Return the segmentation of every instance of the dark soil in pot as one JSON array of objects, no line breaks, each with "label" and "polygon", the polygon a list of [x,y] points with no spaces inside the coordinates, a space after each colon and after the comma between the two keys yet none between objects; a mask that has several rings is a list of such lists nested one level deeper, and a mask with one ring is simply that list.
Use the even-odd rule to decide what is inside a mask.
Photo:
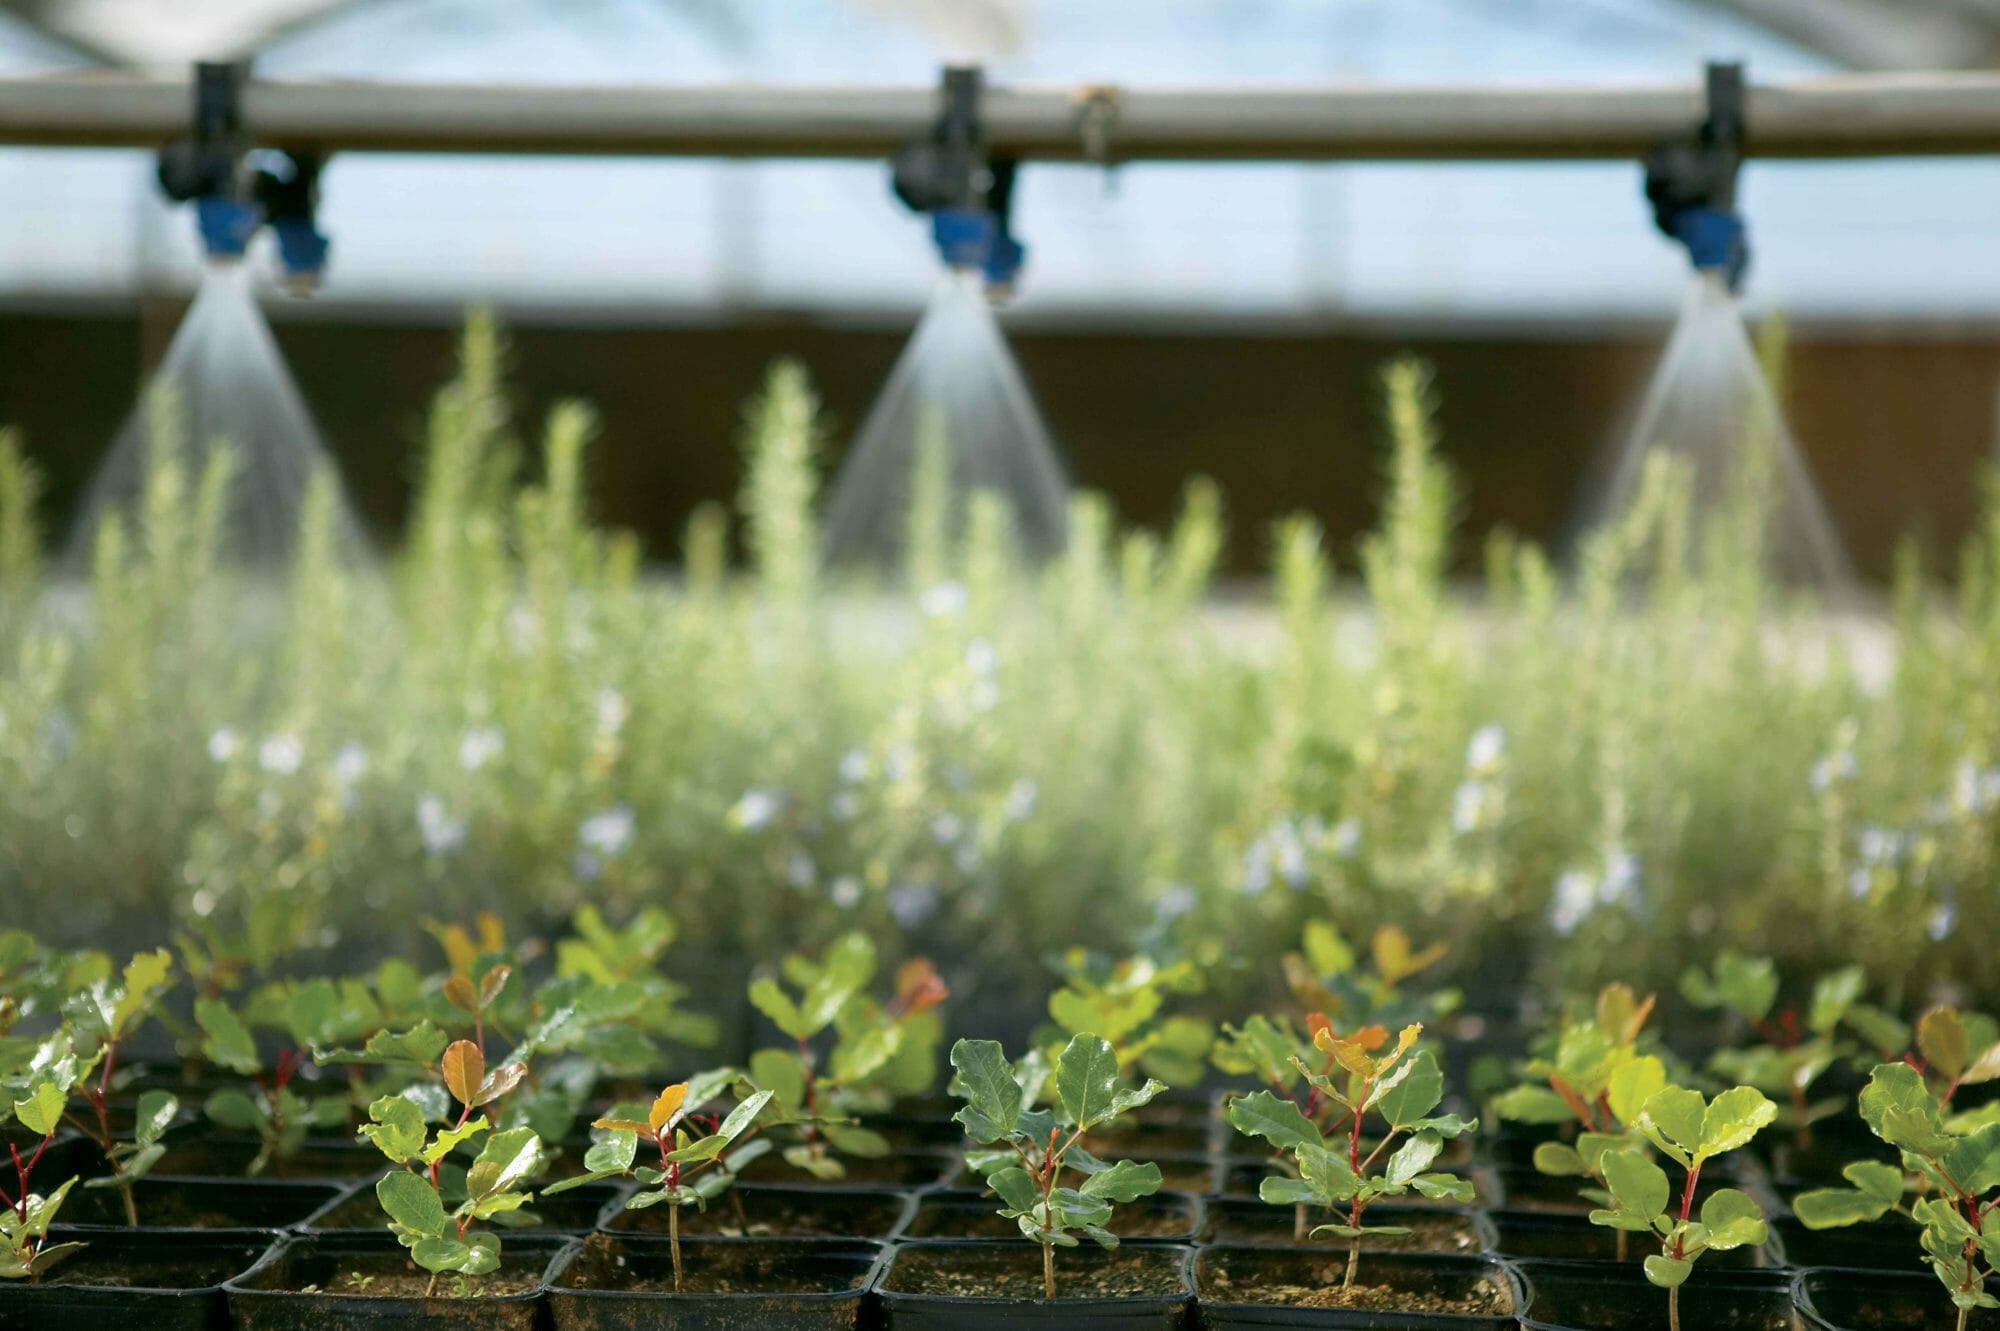
[{"label": "dark soil in pot", "polygon": [[957,1152],[939,1151],[908,1151],[875,1158],[844,1157],[845,1177],[822,1181],[785,1162],[778,1152],[770,1152],[749,1163],[740,1176],[745,1182],[800,1187],[828,1186],[837,1187],[857,1186],[916,1187],[945,1182],[962,1169],[962,1158]]},{"label": "dark soil in pot", "polygon": [[[1497,1252],[1511,1259],[1545,1259],[1614,1262],[1618,1260],[1618,1231],[1592,1224],[1586,1216],[1534,1211],[1499,1210],[1489,1216],[1497,1234]],[[1728,1249],[1705,1254],[1701,1260],[1701,1270],[1775,1268],[1787,1265],[1784,1245],[1775,1239],[1760,1247]],[[1632,1233],[1627,1242],[1625,1260],[1635,1265],[1661,1250],[1659,1240],[1643,1233]]]},{"label": "dark soil in pot", "polygon": [[[1931,1273],[1914,1274],[1829,1269],[1802,1271],[1794,1292],[1804,1325],[1816,1331],[1930,1331],[1955,1326],[1956,1309],[1942,1283]],[[1974,1309],[1967,1319],[1967,1331],[1993,1331],[2000,1326],[2000,1310]],[[1988,1281],[1988,1292],[2000,1296],[2000,1281]],[[1908,1245],[1914,1251],[1914,1237]]]},{"label": "dark soil in pot", "polygon": [[[551,1196],[538,1196],[523,1209],[494,1217],[488,1224],[505,1239],[516,1234],[578,1234],[593,1231],[606,1207],[629,1191],[623,1184],[604,1183],[584,1186]],[[303,1227],[308,1234],[356,1231],[381,1231],[386,1221],[372,1188],[359,1186],[310,1217]]]},{"label": "dark soil in pot", "polygon": [[1773,1231],[1782,1244],[1788,1260],[1794,1267],[1830,1267],[1907,1272],[1920,1269],[1919,1229],[1913,1222],[1898,1215],[1845,1227],[1815,1231],[1807,1228],[1795,1218],[1787,1216],[1771,1221]]},{"label": "dark soil in pot", "polygon": [[[304,1222],[312,1213],[342,1197],[348,1189],[342,1184],[248,1180],[144,1178],[132,1187],[141,1228],[225,1229],[284,1229]],[[69,1194],[60,1213],[65,1225],[126,1230],[124,1207],[116,1189],[78,1187]]]},{"label": "dark soil in pot", "polygon": [[861,1326],[866,1295],[886,1251],[883,1245],[856,1241],[691,1239],[682,1244],[685,1292],[675,1292],[670,1245],[662,1238],[597,1236],[585,1241],[551,1281],[548,1308],[557,1331],[638,1331],[642,1328],[699,1328],[703,1331],[817,1331]]},{"label": "dark soil in pot", "polygon": [[438,1328],[467,1328],[473,1331],[536,1331],[544,1280],[559,1260],[565,1259],[576,1240],[528,1237],[505,1238],[500,1270],[473,1280],[471,1293],[456,1295],[452,1276],[440,1276],[434,1285],[390,1234],[383,1232],[301,1236],[286,1240],[249,1271],[225,1285],[229,1316],[236,1331],[434,1331]]},{"label": "dark soil in pot", "polygon": [[1201,1253],[1195,1270],[1203,1326],[1214,1329],[1275,1325],[1340,1328],[1511,1328],[1523,1297],[1511,1270],[1495,1258],[1363,1252],[1352,1291],[1342,1289],[1349,1256],[1344,1245],[1323,1245],[1318,1248],[1210,1248]]},{"label": "dark soil in pot", "polygon": [[1017,1242],[934,1241],[899,1244],[876,1288],[888,1331],[979,1331],[983,1328],[1034,1325],[1056,1328],[1084,1326],[1096,1331],[1164,1331],[1184,1327],[1191,1302],[1190,1249],[1168,1245],[1131,1245],[1108,1251],[1089,1244],[1055,1253],[1056,1299],[1044,1298],[1042,1249],[1023,1238]]},{"label": "dark soil in pot", "polygon": [[271,1245],[273,1235],[255,1231],[83,1231],[58,1228],[51,1242],[81,1241],[88,1245],[35,1282],[0,1281],[0,1326],[15,1331],[206,1331],[224,1321],[222,1283],[252,1267]]},{"label": "dark soil in pot", "polygon": [[[379,1148],[341,1138],[317,1138],[308,1140],[289,1158],[271,1161],[259,1177],[293,1180],[354,1180],[375,1178],[391,1167]],[[156,1177],[243,1178],[262,1147],[254,1137],[198,1136],[171,1143],[151,1173]]]},{"label": "dark soil in pot", "polygon": [[[1518,1265],[1531,1298],[1519,1324],[1527,1331],[1669,1331],[1669,1291],[1650,1284],[1638,1268],[1608,1263],[1527,1261]],[[1680,1320],[1686,1331],[1795,1331],[1790,1275],[1785,1272],[1709,1269],[1706,1257],[1680,1292]]]},{"label": "dark soil in pot", "polygon": [[[799,1188],[744,1184],[731,1189],[704,1211],[684,1209],[678,1224],[683,1235],[722,1237],[887,1239],[896,1233],[915,1202],[909,1194],[887,1189],[821,1187]],[[618,1210],[605,1215],[601,1226],[609,1232],[665,1235],[668,1231],[667,1207],[658,1206],[632,1211]]]},{"label": "dark soil in pot", "polygon": [[[966,1190],[951,1190],[922,1197],[902,1236],[913,1239],[957,1238],[1023,1241],[1017,1223],[998,1215],[998,1201],[990,1196]],[[1191,1242],[1199,1220],[1199,1204],[1191,1194],[1164,1192],[1117,1207],[1109,1227],[1120,1239],[1131,1241]]]},{"label": "dark soil in pot", "polygon": [[[1492,1227],[1483,1213],[1466,1208],[1412,1207],[1386,1203],[1370,1208],[1367,1223],[1409,1228],[1407,1235],[1370,1235],[1363,1239],[1363,1251],[1474,1254],[1495,1251]],[[1206,1203],[1201,1243],[1242,1246],[1303,1246],[1323,1249],[1327,1241],[1298,1238],[1293,1209],[1247,1200],[1217,1200]],[[1334,1219],[1323,1212],[1307,1214],[1308,1228]]]},{"label": "dark soil in pot", "polygon": [[[1204,1153],[1161,1153],[1141,1154],[1134,1152],[1129,1158],[1157,1164],[1162,1171],[1162,1189],[1200,1193],[1208,1192],[1213,1188],[1216,1177],[1216,1163]],[[1127,1157],[1124,1153],[1104,1149],[1099,1157],[1109,1161]],[[1089,1147],[1093,1153],[1099,1153],[1101,1148],[1090,1142]]]}]

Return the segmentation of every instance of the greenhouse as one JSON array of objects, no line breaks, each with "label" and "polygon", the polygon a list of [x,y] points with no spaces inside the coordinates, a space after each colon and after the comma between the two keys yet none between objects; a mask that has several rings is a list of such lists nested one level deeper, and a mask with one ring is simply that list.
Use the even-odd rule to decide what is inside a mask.
[{"label": "greenhouse", "polygon": [[2000,15],[1987,0],[1341,0],[483,0],[0,0],[0,1328],[629,1329],[1046,1327],[1837,1331],[2000,1328],[2000,959],[1983,913],[2000,891]]}]

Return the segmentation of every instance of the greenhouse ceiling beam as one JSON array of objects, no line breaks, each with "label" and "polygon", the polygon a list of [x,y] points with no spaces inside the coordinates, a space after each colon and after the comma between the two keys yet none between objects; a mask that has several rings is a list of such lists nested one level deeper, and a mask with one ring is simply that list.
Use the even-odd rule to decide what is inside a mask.
[{"label": "greenhouse ceiling beam", "polygon": [[[1701,86],[1687,85],[1564,89],[1383,88],[1306,90],[988,89],[980,109],[989,149],[996,154],[1034,160],[1528,160],[1637,158],[1701,120],[1706,110]],[[521,153],[885,159],[933,120],[935,89],[513,87],[252,81],[243,89],[243,117],[258,144],[292,150],[475,153]],[[1747,153],[1758,158],[2000,154],[2000,72],[1846,76],[1752,87],[1747,94]],[[191,97],[186,81],[92,73],[0,81],[0,144],[155,148],[187,127]]]}]

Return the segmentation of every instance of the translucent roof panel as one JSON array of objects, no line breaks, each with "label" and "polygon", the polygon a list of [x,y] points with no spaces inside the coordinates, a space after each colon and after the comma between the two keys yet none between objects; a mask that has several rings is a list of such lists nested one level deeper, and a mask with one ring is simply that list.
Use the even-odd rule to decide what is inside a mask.
[{"label": "translucent roof panel", "polygon": [[0,76],[14,76],[47,73],[86,67],[93,63],[78,52],[42,34],[31,26],[6,12],[0,10]]},{"label": "translucent roof panel", "polygon": [[[263,77],[477,82],[930,84],[943,60],[985,57],[998,82],[1247,85],[1690,82],[1706,57],[1747,58],[1754,78],[1783,79],[1831,72],[1822,60],[1694,0],[518,0],[401,0],[351,5],[288,34],[258,57]],[[1519,321],[1665,316],[1682,288],[1683,259],[1651,229],[1636,165],[1135,165],[1115,170],[1029,163],[1016,193],[1016,228],[1031,248],[1017,309],[1021,318],[1329,323],[1360,319]],[[736,162],[343,155],[324,174],[323,220],[335,243],[324,303],[446,309],[481,300],[525,310],[676,320],[760,307],[903,318],[928,296],[937,270],[923,223],[890,198],[884,163]],[[2000,264],[1991,263],[1988,219],[2000,212],[2000,175],[1986,162],[1752,163],[1743,182],[1756,255],[1752,299],[1808,317],[2000,318]],[[146,154],[0,153],[0,294],[127,295],[146,282],[192,286],[197,269],[191,218],[155,198]]]}]

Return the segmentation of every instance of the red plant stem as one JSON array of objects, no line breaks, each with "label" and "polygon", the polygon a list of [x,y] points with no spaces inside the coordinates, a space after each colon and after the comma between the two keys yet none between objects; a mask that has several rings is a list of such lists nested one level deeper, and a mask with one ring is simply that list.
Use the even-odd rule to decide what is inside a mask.
[{"label": "red plant stem", "polygon": [[[55,1134],[50,1133],[42,1140],[26,1163],[22,1162],[17,1146],[10,1143],[9,1150],[17,1176],[19,1192],[18,1199],[7,1204],[15,1210],[22,1221],[26,1221],[26,1202],[28,1198],[31,1174]],[[4,1191],[0,1191],[0,1201],[5,1201]]]}]

